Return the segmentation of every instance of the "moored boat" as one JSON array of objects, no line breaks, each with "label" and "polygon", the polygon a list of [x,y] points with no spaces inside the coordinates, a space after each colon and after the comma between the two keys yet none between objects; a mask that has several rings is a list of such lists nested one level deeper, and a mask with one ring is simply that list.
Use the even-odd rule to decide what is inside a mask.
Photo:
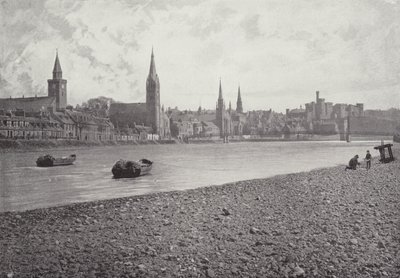
[{"label": "moored boat", "polygon": [[64,157],[56,158],[48,154],[47,155],[41,156],[37,159],[36,163],[38,167],[46,167],[61,166],[72,165],[73,163],[76,159],[76,155],[74,154],[71,155],[67,157]]},{"label": "moored boat", "polygon": [[149,160],[145,159],[141,159],[137,161],[122,160],[122,159],[118,161],[117,161],[112,168],[112,171],[114,178],[132,178],[148,174],[151,171],[153,162]]}]

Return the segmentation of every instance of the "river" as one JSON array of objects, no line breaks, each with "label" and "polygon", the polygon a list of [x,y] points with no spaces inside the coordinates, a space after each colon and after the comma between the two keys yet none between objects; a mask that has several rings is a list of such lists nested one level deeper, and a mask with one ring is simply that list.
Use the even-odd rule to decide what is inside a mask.
[{"label": "river", "polygon": [[[351,142],[329,142],[269,142],[247,143],[211,144],[152,145],[119,146],[92,148],[84,148],[73,150],[52,150],[46,151],[54,156],[66,156],[73,153],[77,154],[77,160],[74,165],[69,166],[46,168],[39,168],[35,166],[36,158],[45,153],[41,151],[5,153],[0,154],[0,212],[9,211],[17,211],[62,205],[78,202],[106,199],[164,191],[181,190],[225,183],[242,180],[268,177],[281,174],[305,171],[317,168],[346,164],[350,158],[356,154],[363,158],[368,148],[374,157],[379,154],[372,147],[381,143],[377,141]],[[112,178],[111,167],[119,158],[135,160],[145,158],[155,161],[151,174],[134,179],[124,179],[116,180]]]}]

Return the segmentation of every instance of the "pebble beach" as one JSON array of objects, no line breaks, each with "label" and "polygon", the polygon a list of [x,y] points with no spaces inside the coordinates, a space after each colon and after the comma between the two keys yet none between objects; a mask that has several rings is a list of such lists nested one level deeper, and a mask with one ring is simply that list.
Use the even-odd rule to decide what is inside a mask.
[{"label": "pebble beach", "polygon": [[[0,213],[0,277],[339,277],[400,277],[400,160],[387,164],[379,164],[375,158],[371,169],[344,170],[344,166],[315,170],[306,172],[181,191],[167,192],[138,196],[20,212]],[[396,151],[394,156],[400,159],[400,153]]]}]

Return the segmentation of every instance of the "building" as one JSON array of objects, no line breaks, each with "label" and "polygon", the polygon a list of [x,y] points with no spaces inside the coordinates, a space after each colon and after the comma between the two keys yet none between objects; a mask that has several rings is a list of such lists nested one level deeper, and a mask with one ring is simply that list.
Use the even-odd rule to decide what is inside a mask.
[{"label": "building", "polygon": [[216,116],[215,123],[218,128],[219,128],[220,132],[220,137],[223,138],[232,134],[232,126],[231,117],[228,111],[226,111],[225,107],[225,103],[223,99],[222,92],[222,88],[221,81],[220,79],[219,88],[219,95],[216,106]]},{"label": "building", "polygon": [[0,137],[5,138],[30,139],[71,139],[101,141],[114,140],[113,126],[109,119],[94,117],[87,113],[67,109],[67,80],[62,78],[62,70],[57,52],[56,57],[52,74],[53,78],[48,80],[48,96],[38,97],[28,97],[0,99],[0,114],[1,118],[0,133]]},{"label": "building", "polygon": [[202,132],[203,136],[201,137],[213,137],[220,136],[220,129],[213,123],[215,122],[209,121],[203,121],[202,123],[203,127],[202,128]]},{"label": "building", "polygon": [[54,66],[53,71],[53,78],[48,80],[48,97],[52,97],[56,99],[56,110],[58,111],[63,110],[66,108],[67,104],[67,80],[63,79],[62,76],[62,71],[58,56],[58,52],[57,52]]},{"label": "building", "polygon": [[241,97],[240,86],[238,88],[238,93],[236,105],[236,110],[232,111],[231,107],[229,107],[229,111],[231,122],[231,127],[232,127],[231,131],[231,135],[238,136],[242,136],[244,131],[244,127],[246,122],[246,116],[243,112],[243,106]]},{"label": "building", "polygon": [[238,88],[238,94],[237,101],[236,112],[239,113],[243,113],[243,108],[241,96],[240,89],[240,85]]},{"label": "building", "polygon": [[38,96],[25,98],[24,96],[17,98],[12,98],[12,97],[0,99],[0,109],[7,112],[19,110],[23,110],[27,113],[31,112],[48,111],[49,108],[54,111],[58,111],[62,110],[66,108],[67,100],[67,86],[66,88],[67,81],[62,78],[62,72],[57,52],[56,54],[55,62],[53,70],[53,78],[48,80],[48,96],[36,97]]},{"label": "building", "polygon": [[155,64],[154,53],[152,49],[149,73],[146,82],[146,103],[114,103],[110,105],[110,119],[117,129],[126,127],[127,126],[131,128],[138,124],[147,126],[152,128],[152,134],[158,135],[161,138],[166,138],[170,137],[170,121],[168,117],[160,103],[160,83]]},{"label": "building", "polygon": [[3,110],[0,110],[0,138],[7,139],[57,139],[62,138],[62,128],[59,122],[53,118],[52,118],[50,113],[45,113],[39,112],[26,114],[23,110],[19,110],[5,113]]},{"label": "building", "polygon": [[89,141],[110,141],[114,140],[114,127],[112,123],[106,118],[101,118],[95,117],[89,114],[80,111],[70,110],[66,109],[65,112],[65,116],[69,117],[73,121],[74,125],[73,126],[75,130],[71,133],[76,135],[76,140]]},{"label": "building", "polygon": [[178,127],[178,138],[183,139],[181,138],[189,137],[193,137],[194,133],[194,122],[192,121],[178,121],[173,123]]},{"label": "building", "polygon": [[316,90],[316,102],[306,103],[306,119],[312,121],[317,120],[341,119],[346,118],[349,116],[360,117],[364,117],[364,105],[360,103],[355,104],[357,105],[345,104],[337,104],[333,105],[333,103],[329,102],[325,102],[326,99],[320,98],[320,92]]},{"label": "building", "polygon": [[61,137],[63,138],[72,139],[77,139],[76,127],[75,123],[71,117],[65,112],[61,112],[57,111],[53,113],[52,114],[53,118],[57,120],[60,124],[62,129],[62,133]]},{"label": "building", "polygon": [[355,105],[338,103],[340,104],[334,104],[331,102],[326,102],[324,98],[320,98],[320,92],[316,90],[316,100],[305,104],[305,110],[301,108],[291,110],[287,109],[286,114],[286,122],[296,122],[300,127],[305,129],[308,133],[323,134],[327,135],[340,133],[341,136],[347,132],[347,125],[348,117],[364,117],[364,106],[360,102]]}]

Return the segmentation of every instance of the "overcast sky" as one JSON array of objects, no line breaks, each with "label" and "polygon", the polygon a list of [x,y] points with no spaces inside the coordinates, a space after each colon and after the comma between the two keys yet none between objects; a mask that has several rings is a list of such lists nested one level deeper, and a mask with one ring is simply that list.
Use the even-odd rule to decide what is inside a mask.
[{"label": "overcast sky", "polygon": [[184,109],[196,109],[200,105],[204,108],[214,109],[218,95],[219,79],[222,79],[223,94],[227,107],[230,100],[236,108],[237,88],[240,83],[244,110],[269,109],[282,112],[287,108],[294,108],[314,100],[316,89],[328,101],[336,103],[365,103],[365,109],[386,109],[392,107],[400,108],[400,0],[394,0],[260,0],[234,1],[194,0],[148,1],[140,0],[88,1],[2,0],[0,8],[1,31],[0,36],[0,97],[39,95],[47,95],[47,79],[51,77],[57,47],[64,77],[68,82],[68,102],[73,105],[97,96],[107,96],[123,102],[145,102],[145,85],[150,63],[151,49],[154,45],[156,67],[161,83],[161,101],[164,105]]}]

